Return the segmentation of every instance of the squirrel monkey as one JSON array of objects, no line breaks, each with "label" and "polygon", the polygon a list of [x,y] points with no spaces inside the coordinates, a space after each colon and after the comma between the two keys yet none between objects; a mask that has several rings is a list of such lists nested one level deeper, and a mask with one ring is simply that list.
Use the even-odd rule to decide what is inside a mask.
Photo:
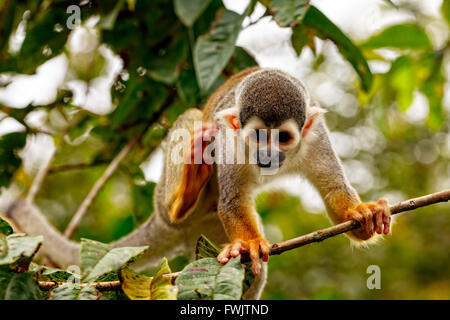
[{"label": "squirrel monkey", "polygon": [[[215,163],[218,194],[217,213],[230,240],[218,256],[218,261],[224,264],[241,253],[248,252],[252,261],[252,270],[255,275],[261,274],[260,256],[264,262],[269,260],[270,244],[264,237],[258,217],[254,207],[253,196],[258,187],[279,175],[300,174],[306,177],[319,191],[325,203],[330,218],[334,224],[353,219],[359,221],[362,227],[347,234],[355,242],[365,242],[373,240],[375,234],[388,234],[390,230],[390,210],[386,199],[381,199],[375,203],[361,203],[359,196],[346,179],[342,166],[330,142],[329,135],[322,115],[324,111],[311,98],[307,90],[299,80],[281,71],[255,67],[247,69],[232,77],[214,93],[208,101],[203,111],[203,121],[208,123],[202,127],[201,143],[192,142],[191,151],[201,147],[199,152],[205,155],[204,149],[211,132],[230,130],[235,132],[235,138],[244,143],[246,152],[254,146],[255,153],[247,155],[253,157],[254,163],[237,163],[234,157],[230,163]],[[213,172],[213,164],[202,163],[200,164],[184,164],[183,172],[179,187],[172,196],[168,204],[170,222],[175,223],[186,218],[192,208],[197,197]],[[262,171],[274,169],[277,173],[260,175]],[[227,146],[228,141],[222,142],[221,146]]]},{"label": "squirrel monkey", "polygon": [[[379,234],[390,232],[390,213],[387,199],[381,199],[374,203],[362,203],[357,193],[345,177],[341,163],[332,147],[323,115],[324,111],[313,101],[304,85],[297,79],[282,71],[253,67],[234,75],[211,96],[202,110],[190,109],[178,118],[168,135],[162,175],[154,194],[155,211],[146,222],[130,234],[112,243],[114,247],[149,244],[150,248],[144,258],[140,261],[143,266],[156,263],[163,255],[169,258],[184,252],[192,254],[197,238],[203,233],[214,242],[225,244],[217,259],[224,265],[230,258],[248,252],[252,262],[252,271],[257,277],[243,298],[258,299],[266,282],[267,266],[261,261],[268,261],[271,246],[264,236],[261,220],[255,209],[253,197],[258,187],[281,175],[296,174],[304,176],[316,187],[324,201],[329,218],[335,224],[352,219],[359,221],[362,228],[346,233],[351,240],[359,244],[371,242]],[[42,249],[56,264],[63,265],[78,263],[78,243],[66,239],[45,220],[35,206],[17,201],[7,213],[21,230],[30,234],[43,234],[45,238]],[[174,162],[173,155],[182,153],[183,161]],[[180,131],[191,133],[180,142]],[[195,122],[202,122],[201,126],[195,126]]]}]

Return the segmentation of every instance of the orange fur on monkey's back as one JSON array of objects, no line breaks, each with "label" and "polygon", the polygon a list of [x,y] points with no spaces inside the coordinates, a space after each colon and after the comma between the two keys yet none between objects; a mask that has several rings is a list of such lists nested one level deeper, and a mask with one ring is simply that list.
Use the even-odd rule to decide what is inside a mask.
[{"label": "orange fur on monkey's back", "polygon": [[203,109],[203,121],[207,121],[211,120],[210,116],[216,104],[219,97],[224,93],[244,79],[248,75],[261,69],[260,67],[252,67],[245,69],[236,74],[232,76],[213,93],[208,99]]}]

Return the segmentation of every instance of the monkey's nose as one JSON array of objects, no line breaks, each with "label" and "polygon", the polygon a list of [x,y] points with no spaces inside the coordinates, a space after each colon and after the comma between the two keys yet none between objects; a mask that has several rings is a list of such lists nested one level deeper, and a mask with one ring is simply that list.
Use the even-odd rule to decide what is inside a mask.
[{"label": "monkey's nose", "polygon": [[257,165],[262,168],[268,168],[275,169],[281,167],[282,164],[285,159],[285,155],[283,152],[277,151],[273,151],[269,149],[264,149],[266,150],[260,150],[256,152],[255,157],[257,161]]}]

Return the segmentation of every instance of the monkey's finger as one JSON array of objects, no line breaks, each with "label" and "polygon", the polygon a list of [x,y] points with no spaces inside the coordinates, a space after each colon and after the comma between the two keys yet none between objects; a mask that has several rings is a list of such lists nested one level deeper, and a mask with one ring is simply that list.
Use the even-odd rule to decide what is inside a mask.
[{"label": "monkey's finger", "polygon": [[373,217],[372,211],[365,205],[361,205],[359,208],[359,211],[364,215],[365,221],[365,231],[368,236],[372,236],[374,232],[374,228]]},{"label": "monkey's finger", "polygon": [[238,240],[234,242],[231,249],[231,255],[232,257],[236,257],[241,253],[242,243],[240,240]]},{"label": "monkey's finger", "polygon": [[231,245],[226,245],[222,250],[217,257],[218,261],[222,264],[226,264],[229,260],[231,248]]},{"label": "monkey's finger", "polygon": [[259,276],[261,271],[261,263],[258,257],[258,260],[252,260],[252,271],[255,276]]},{"label": "monkey's finger", "polygon": [[383,232],[385,235],[389,234],[390,230],[391,219],[391,215],[390,208],[388,204],[388,200],[385,198],[381,198],[377,203],[382,207],[382,211],[384,228]]},{"label": "monkey's finger", "polygon": [[259,242],[253,241],[252,240],[249,244],[249,248],[250,258],[252,262],[252,271],[255,276],[257,276],[260,274],[261,268],[261,264],[259,254]]},{"label": "monkey's finger", "polygon": [[359,230],[357,232],[362,234],[366,236],[368,235],[367,228],[367,215],[362,212],[361,206],[359,206],[354,209],[349,210],[349,212],[348,213],[350,218],[355,220],[359,222],[361,226]]},{"label": "monkey's finger", "polygon": [[374,206],[372,211],[374,215],[375,225],[375,232],[379,234],[381,234],[383,230],[383,209],[381,206],[377,205],[375,206]]},{"label": "monkey's finger", "polygon": [[384,234],[386,235],[390,233],[390,229],[391,217],[389,216],[383,218],[384,226]]},{"label": "monkey's finger", "polygon": [[240,251],[241,255],[242,253],[246,253],[249,252],[250,248],[249,246],[249,242],[247,241],[242,241],[241,244]]},{"label": "monkey's finger", "polygon": [[262,255],[262,259],[265,263],[266,262],[269,260],[269,256],[271,247],[268,241],[262,241],[260,244],[260,248]]},{"label": "monkey's finger", "polygon": [[347,218],[350,219],[355,220],[359,222],[361,226],[361,230],[365,225],[365,219],[363,215],[359,212],[357,210],[351,209],[347,212]]},{"label": "monkey's finger", "polygon": [[386,214],[386,212],[383,212],[383,218],[384,228],[383,232],[385,235],[389,234],[390,231],[391,217],[390,215]]}]

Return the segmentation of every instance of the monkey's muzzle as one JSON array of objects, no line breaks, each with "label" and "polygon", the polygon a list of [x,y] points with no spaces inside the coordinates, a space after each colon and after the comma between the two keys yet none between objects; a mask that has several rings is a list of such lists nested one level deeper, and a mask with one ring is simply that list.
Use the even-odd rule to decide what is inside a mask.
[{"label": "monkey's muzzle", "polygon": [[261,149],[257,151],[256,150],[255,157],[257,164],[260,168],[269,169],[276,169],[280,168],[282,164],[285,159],[285,155],[283,152],[275,150],[267,149]]}]

